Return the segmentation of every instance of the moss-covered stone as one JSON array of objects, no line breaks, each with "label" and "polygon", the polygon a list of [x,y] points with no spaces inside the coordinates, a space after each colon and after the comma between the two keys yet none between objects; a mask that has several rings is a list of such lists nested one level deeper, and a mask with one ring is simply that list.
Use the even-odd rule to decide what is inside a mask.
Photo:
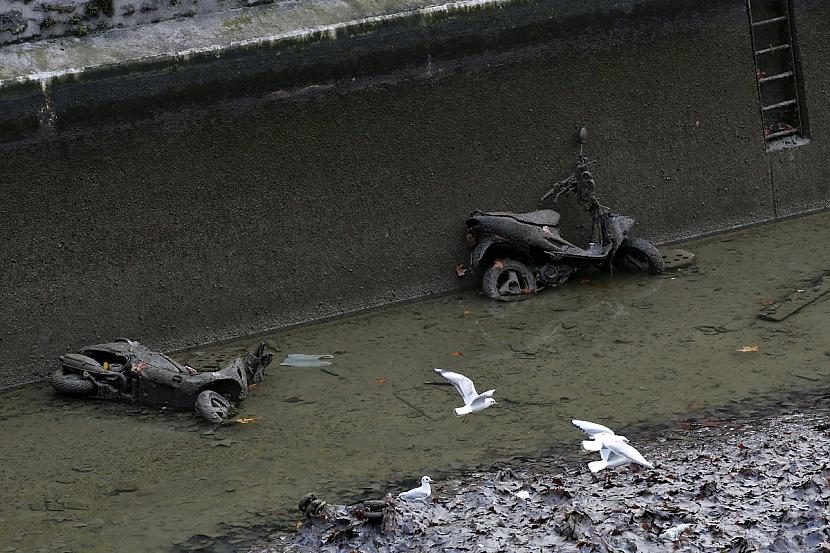
[{"label": "moss-covered stone", "polygon": [[27,26],[27,23],[19,10],[10,10],[12,11],[0,13],[0,32],[8,31],[14,34],[19,34],[25,30]]},{"label": "moss-covered stone", "polygon": [[102,15],[109,17],[113,16],[114,11],[113,4],[113,0],[89,0],[85,3],[84,10],[85,14],[91,17],[95,17]]}]

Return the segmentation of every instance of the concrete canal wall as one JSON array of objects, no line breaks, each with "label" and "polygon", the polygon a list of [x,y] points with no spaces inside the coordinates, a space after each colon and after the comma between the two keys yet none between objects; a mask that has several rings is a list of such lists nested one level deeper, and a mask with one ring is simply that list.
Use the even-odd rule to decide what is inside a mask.
[{"label": "concrete canal wall", "polygon": [[[768,151],[763,132],[749,20],[744,0],[682,0],[472,2],[441,6],[418,0],[306,1],[231,10],[93,34],[0,46],[0,283],[0,386],[17,385],[47,376],[61,353],[116,336],[133,337],[167,350],[474,285],[455,276],[454,266],[468,257],[462,233],[465,216],[475,208],[530,210],[550,184],[568,174],[574,159],[576,129],[586,125],[601,199],[619,211],[636,217],[638,234],[665,242],[827,207],[830,147],[830,4],[819,0],[793,0],[802,100],[810,121],[800,146]],[[562,208],[564,221],[583,218],[566,203]],[[580,230],[566,222],[564,235]]]}]

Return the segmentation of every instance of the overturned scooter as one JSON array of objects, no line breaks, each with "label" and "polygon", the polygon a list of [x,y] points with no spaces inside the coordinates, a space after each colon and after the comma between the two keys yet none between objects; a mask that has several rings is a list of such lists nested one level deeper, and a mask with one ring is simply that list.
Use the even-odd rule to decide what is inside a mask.
[{"label": "overturned scooter", "polygon": [[189,366],[178,362],[135,341],[122,338],[111,342],[84,347],[78,354],[71,353],[61,356],[61,366],[52,375],[50,381],[55,390],[65,395],[125,401],[151,406],[183,410],[194,410],[215,426],[228,418],[235,405],[249,395],[249,385],[261,382],[274,354],[266,352],[266,345],[262,342],[257,349],[233,360],[223,370],[200,372]]},{"label": "overturned scooter", "polygon": [[[544,286],[555,287],[565,282],[574,272],[594,266],[613,267],[626,272],[644,272],[656,274],[664,271],[663,257],[653,244],[646,240],[630,237],[629,233],[634,223],[633,218],[612,213],[609,208],[600,204],[594,193],[595,183],[591,171],[591,161],[584,157],[581,146],[576,166],[570,176],[559,182],[541,198],[540,204],[552,196],[554,203],[563,193],[574,193],[580,206],[590,213],[592,224],[591,236],[587,248],[582,248],[562,238],[559,229],[560,213],[547,209],[524,213],[474,211],[467,221],[467,237],[469,245],[474,248],[471,257],[471,267],[487,267],[483,276],[482,288],[485,294],[493,299],[504,301],[520,300]],[[579,133],[580,144],[584,144],[588,132],[583,128]]]}]

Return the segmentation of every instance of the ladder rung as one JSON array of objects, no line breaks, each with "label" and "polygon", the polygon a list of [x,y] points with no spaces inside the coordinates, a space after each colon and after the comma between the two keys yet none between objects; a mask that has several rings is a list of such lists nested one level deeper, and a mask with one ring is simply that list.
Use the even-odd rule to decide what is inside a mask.
[{"label": "ladder rung", "polygon": [[781,16],[763,20],[759,21],[752,24],[753,27],[756,27],[787,20],[787,16]]},{"label": "ladder rung", "polygon": [[758,83],[764,83],[772,81],[786,78],[794,76],[794,72],[790,71],[786,71],[788,72],[781,73],[758,79]]},{"label": "ladder rung", "polygon": [[792,100],[788,100],[774,104],[762,107],[762,111],[767,111],[796,104],[799,102],[793,98]]},{"label": "ladder rung", "polygon": [[783,44],[776,46],[767,48],[755,51],[756,55],[759,54],[764,54],[791,48],[790,44]]},{"label": "ladder rung", "polygon": [[771,140],[799,133],[799,129],[800,128],[796,127],[791,129],[775,132],[765,136],[765,140]]}]

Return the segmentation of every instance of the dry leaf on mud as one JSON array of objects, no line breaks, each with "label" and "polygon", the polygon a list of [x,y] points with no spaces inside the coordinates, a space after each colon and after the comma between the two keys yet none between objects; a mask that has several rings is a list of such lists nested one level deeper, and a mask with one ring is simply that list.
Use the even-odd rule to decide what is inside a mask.
[{"label": "dry leaf on mud", "polygon": [[457,356],[455,357],[463,356],[463,353],[459,351],[455,351],[451,352],[452,356]]},{"label": "dry leaf on mud", "polygon": [[458,277],[462,277],[465,276],[467,270],[463,263],[461,264],[456,265],[455,270],[456,273]]},{"label": "dry leaf on mud", "polygon": [[380,385],[383,385],[387,383],[389,379],[385,378],[375,378],[376,382]]},{"label": "dry leaf on mud", "polygon": [[255,422],[259,420],[259,417],[252,417],[250,418],[241,418],[235,419],[236,422],[242,424],[246,424]]},{"label": "dry leaf on mud", "polygon": [[467,316],[472,314],[473,312],[473,310],[471,309],[464,309],[463,312],[463,316]]},{"label": "dry leaf on mud", "polygon": [[740,352],[755,352],[759,351],[759,346],[757,345],[753,345],[749,346],[743,346],[736,351]]},{"label": "dry leaf on mud", "polygon": [[775,301],[771,299],[766,298],[760,300],[760,304],[765,307],[768,306],[769,306],[775,303]]}]

